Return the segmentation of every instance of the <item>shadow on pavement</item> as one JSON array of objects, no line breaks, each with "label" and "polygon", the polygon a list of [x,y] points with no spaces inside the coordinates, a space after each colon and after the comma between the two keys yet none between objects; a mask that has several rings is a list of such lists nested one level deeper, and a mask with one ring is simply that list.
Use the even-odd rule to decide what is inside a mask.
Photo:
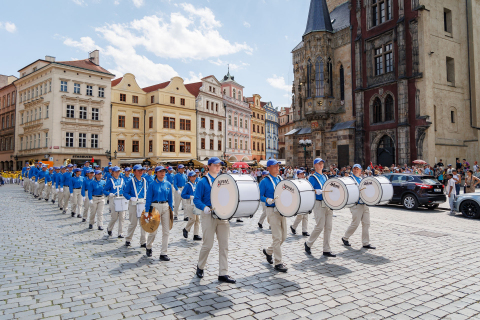
[{"label": "shadow on pavement", "polygon": [[391,260],[387,258],[369,253],[367,249],[362,248],[357,250],[350,247],[346,247],[347,251],[344,251],[336,255],[346,259],[350,259],[360,263],[372,265],[379,265],[386,264],[391,262]]}]

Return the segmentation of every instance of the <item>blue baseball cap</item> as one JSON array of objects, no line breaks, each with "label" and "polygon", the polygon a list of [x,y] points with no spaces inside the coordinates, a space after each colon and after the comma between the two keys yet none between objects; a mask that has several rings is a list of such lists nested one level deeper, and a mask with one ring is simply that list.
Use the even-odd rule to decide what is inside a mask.
[{"label": "blue baseball cap", "polygon": [[267,175],[270,173],[268,171],[264,170],[262,171],[262,175]]},{"label": "blue baseball cap", "polygon": [[94,165],[94,168],[98,168],[100,166],[98,165]]},{"label": "blue baseball cap", "polygon": [[53,172],[54,168],[52,166],[51,168],[50,166],[49,171],[52,170]]},{"label": "blue baseball cap", "polygon": [[73,166],[72,164],[68,164],[67,167],[68,168],[74,167]]},{"label": "blue baseball cap", "polygon": [[144,168],[139,164],[138,164],[134,166],[133,168],[134,172],[136,170],[144,170]]},{"label": "blue baseball cap", "polygon": [[169,171],[172,171],[173,169],[174,168],[170,166],[166,169]]},{"label": "blue baseball cap", "polygon": [[77,167],[77,164],[72,165],[75,167]]},{"label": "blue baseball cap", "polygon": [[110,169],[114,172],[122,171],[121,170],[118,166],[117,166],[115,166]]},{"label": "blue baseball cap", "polygon": [[357,168],[362,169],[361,165],[359,164],[354,164],[353,168]]},{"label": "blue baseball cap", "polygon": [[178,167],[178,169],[184,168],[184,165],[183,164],[179,164]]},{"label": "blue baseball cap", "polygon": [[325,161],[324,160],[320,158],[316,158],[314,161],[314,164],[317,164],[321,162],[325,163]]},{"label": "blue baseball cap", "polygon": [[215,164],[220,164],[222,163],[220,159],[217,157],[213,157],[208,160],[208,165]]},{"label": "blue baseball cap", "polygon": [[100,170],[96,170],[94,171],[95,175],[102,174],[102,171]]},{"label": "blue baseball cap", "polygon": [[195,169],[195,173],[198,173],[200,171],[197,169]]},{"label": "blue baseball cap", "polygon": [[235,174],[239,172],[237,170],[233,170],[233,171],[231,172]]},{"label": "blue baseball cap", "polygon": [[95,170],[91,169],[89,169],[88,171],[87,169],[87,174],[94,173]]},{"label": "blue baseball cap", "polygon": [[130,169],[132,168],[128,167],[126,169],[125,167],[125,172],[128,172],[132,170]]},{"label": "blue baseball cap", "polygon": [[195,172],[191,171],[188,173],[188,177],[192,177],[196,176]]},{"label": "blue baseball cap", "polygon": [[155,173],[159,171],[166,170],[165,167],[161,166],[157,166],[155,169]]},{"label": "blue baseball cap", "polygon": [[108,162],[108,165],[111,166],[112,164],[112,162]]},{"label": "blue baseball cap", "polygon": [[39,160],[38,164],[42,164],[41,160],[40,162]]},{"label": "blue baseball cap", "polygon": [[274,165],[279,164],[279,163],[280,162],[275,159],[271,159],[267,161],[267,168],[270,166]]},{"label": "blue baseball cap", "polygon": [[77,172],[81,172],[82,170],[78,168],[76,168],[72,171],[75,173]]},{"label": "blue baseball cap", "polygon": [[297,170],[297,175],[305,172],[304,170]]},{"label": "blue baseball cap", "polygon": [[155,168],[151,167],[147,169],[148,171],[155,170],[153,169]]},{"label": "blue baseball cap", "polygon": [[84,164],[89,163],[91,162],[88,160],[84,162],[86,163]]},{"label": "blue baseball cap", "polygon": [[64,169],[66,167],[62,166],[61,165],[60,169]]}]

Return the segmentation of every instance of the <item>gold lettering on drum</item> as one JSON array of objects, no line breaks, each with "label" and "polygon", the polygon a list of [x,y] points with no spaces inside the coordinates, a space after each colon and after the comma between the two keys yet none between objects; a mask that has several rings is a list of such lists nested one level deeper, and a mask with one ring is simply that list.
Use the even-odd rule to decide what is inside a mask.
[{"label": "gold lettering on drum", "polygon": [[218,181],[217,187],[221,187],[220,186],[229,184],[229,180],[227,179],[223,179],[225,180],[218,180]]},{"label": "gold lettering on drum", "polygon": [[330,185],[333,187],[338,188],[336,189],[340,189],[340,186],[334,182],[333,181]]},{"label": "gold lettering on drum", "polygon": [[363,184],[365,185],[371,185],[374,183],[370,181],[368,181]]},{"label": "gold lettering on drum", "polygon": [[283,189],[288,191],[292,193],[294,193],[294,189],[291,187],[285,184],[283,185]]}]

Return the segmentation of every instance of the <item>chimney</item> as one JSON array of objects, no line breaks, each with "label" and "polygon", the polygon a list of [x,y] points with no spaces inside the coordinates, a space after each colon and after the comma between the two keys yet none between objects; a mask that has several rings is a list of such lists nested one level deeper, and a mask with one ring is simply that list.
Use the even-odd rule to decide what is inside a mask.
[{"label": "chimney", "polygon": [[51,62],[55,62],[56,57],[55,59],[55,57],[46,55],[45,58],[45,60]]},{"label": "chimney", "polygon": [[97,50],[99,49],[95,50],[89,53],[89,60],[96,65],[99,65],[99,50]]}]

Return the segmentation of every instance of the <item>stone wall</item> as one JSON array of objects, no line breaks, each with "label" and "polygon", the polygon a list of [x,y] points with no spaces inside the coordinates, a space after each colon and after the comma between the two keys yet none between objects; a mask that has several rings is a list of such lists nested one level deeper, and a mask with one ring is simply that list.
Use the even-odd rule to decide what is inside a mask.
[{"label": "stone wall", "polygon": [[330,12],[331,12],[337,7],[342,4],[346,2],[348,2],[351,0],[327,0],[327,4],[329,11]]}]

